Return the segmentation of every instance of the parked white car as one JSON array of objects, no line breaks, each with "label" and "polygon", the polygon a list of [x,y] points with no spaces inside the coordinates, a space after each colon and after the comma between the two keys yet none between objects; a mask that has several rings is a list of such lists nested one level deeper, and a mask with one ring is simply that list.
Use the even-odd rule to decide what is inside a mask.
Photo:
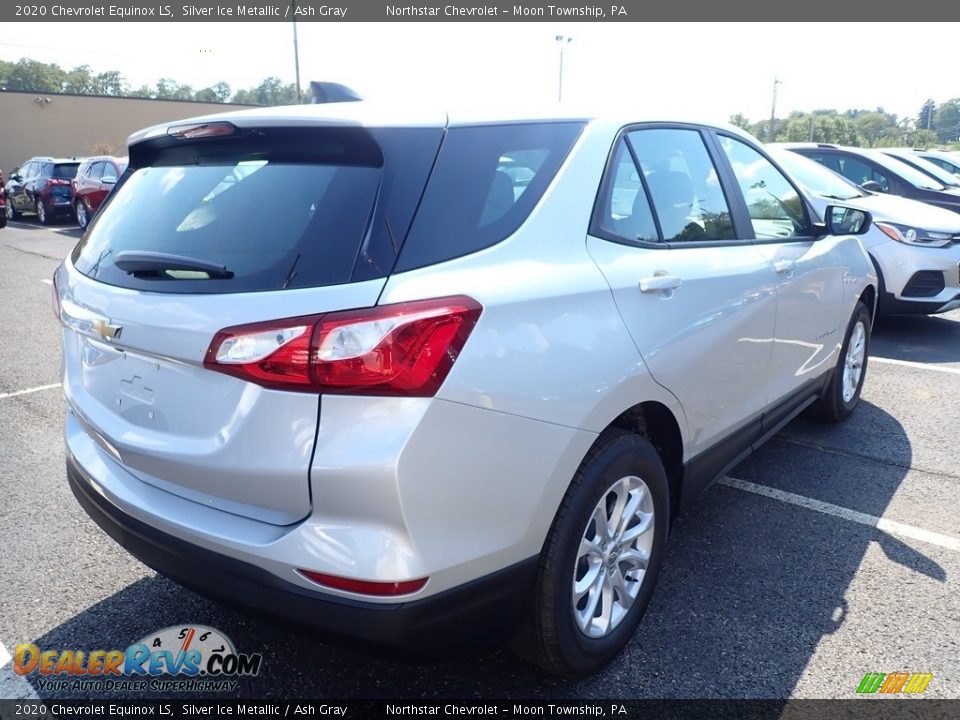
[{"label": "parked white car", "polygon": [[129,169],[54,278],[57,313],[63,327],[68,479],[89,515],[133,555],[185,585],[229,602],[317,626],[334,634],[430,651],[515,637],[524,655],[563,676],[590,673],[612,659],[630,639],[653,593],[671,521],[719,477],[806,408],[836,422],[854,412],[864,381],[877,288],[872,266],[855,235],[869,228],[869,213],[843,207],[826,210],[826,223],[754,139],[733,127],[619,115],[460,116],[353,103],[244,110],[141,131],[130,138]]},{"label": "parked white car", "polygon": [[860,238],[876,267],[880,289],[878,308],[880,314],[929,314],[942,313],[960,307],[960,214],[921,202],[893,195],[868,192],[816,162],[792,152],[769,145],[769,150],[796,182],[808,190],[813,203],[822,213],[829,204],[839,202],[871,212],[874,226]]}]

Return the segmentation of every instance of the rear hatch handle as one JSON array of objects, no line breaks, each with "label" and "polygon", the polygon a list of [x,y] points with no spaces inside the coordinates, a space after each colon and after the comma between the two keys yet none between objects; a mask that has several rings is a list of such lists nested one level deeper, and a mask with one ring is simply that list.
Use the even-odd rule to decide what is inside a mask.
[{"label": "rear hatch handle", "polygon": [[233,273],[224,265],[201,259],[161,252],[145,251],[122,251],[114,256],[113,264],[124,272],[133,275],[151,273],[157,273],[168,270],[194,271],[207,273],[210,278],[228,279],[233,277]]}]

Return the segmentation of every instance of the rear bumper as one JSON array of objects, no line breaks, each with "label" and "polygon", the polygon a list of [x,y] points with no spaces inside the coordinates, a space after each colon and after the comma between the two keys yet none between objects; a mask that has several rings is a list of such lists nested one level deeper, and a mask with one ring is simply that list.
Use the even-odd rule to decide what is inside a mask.
[{"label": "rear bumper", "polygon": [[68,453],[67,476],[71,489],[85,511],[107,534],[139,560],[160,573],[197,592],[233,606],[316,629],[328,635],[420,653],[440,655],[465,648],[484,647],[506,640],[514,633],[523,614],[537,567],[536,556],[497,572],[421,600],[388,604],[363,602],[312,591],[287,582],[261,568],[196,545],[163,532],[127,514],[100,494],[76,461]]}]

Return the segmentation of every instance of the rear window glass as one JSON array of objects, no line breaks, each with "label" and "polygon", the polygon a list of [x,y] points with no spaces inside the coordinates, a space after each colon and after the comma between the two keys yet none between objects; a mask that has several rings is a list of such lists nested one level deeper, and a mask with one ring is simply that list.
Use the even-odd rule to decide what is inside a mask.
[{"label": "rear window glass", "polygon": [[53,166],[52,178],[61,179],[73,179],[76,175],[80,163],[66,164],[68,163],[58,163]]},{"label": "rear window glass", "polygon": [[583,123],[542,123],[451,128],[447,133],[418,211],[397,263],[397,271],[405,271],[462,256],[493,245],[515,232],[530,214],[549,185],[582,129]]},{"label": "rear window glass", "polygon": [[[350,283],[372,215],[382,177],[382,158],[369,136],[354,139],[364,147],[353,147],[350,130],[336,136],[330,131],[320,134],[310,145],[286,132],[277,147],[260,147],[256,138],[231,142],[186,143],[164,147],[138,150],[148,165],[127,171],[74,253],[73,261],[79,271],[99,281],[121,286],[165,292],[243,292]],[[227,274],[204,270],[210,264],[226,269]]]}]

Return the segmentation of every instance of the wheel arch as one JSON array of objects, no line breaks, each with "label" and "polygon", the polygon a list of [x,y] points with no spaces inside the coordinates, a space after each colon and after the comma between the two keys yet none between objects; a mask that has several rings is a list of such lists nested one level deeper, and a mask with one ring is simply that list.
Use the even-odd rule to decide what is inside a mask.
[{"label": "wheel arch", "polygon": [[[859,297],[859,301],[863,302],[867,309],[870,316],[871,327],[876,318],[878,309],[878,294],[876,288],[872,285],[868,284],[861,293]],[[878,278],[880,277],[878,268]]]},{"label": "wheel arch", "polygon": [[629,408],[616,417],[606,428],[617,428],[636,433],[648,439],[659,455],[666,471],[670,487],[671,520],[676,516],[682,494],[684,473],[683,456],[683,437],[679,423],[672,410],[662,403],[655,401],[644,401]]}]

